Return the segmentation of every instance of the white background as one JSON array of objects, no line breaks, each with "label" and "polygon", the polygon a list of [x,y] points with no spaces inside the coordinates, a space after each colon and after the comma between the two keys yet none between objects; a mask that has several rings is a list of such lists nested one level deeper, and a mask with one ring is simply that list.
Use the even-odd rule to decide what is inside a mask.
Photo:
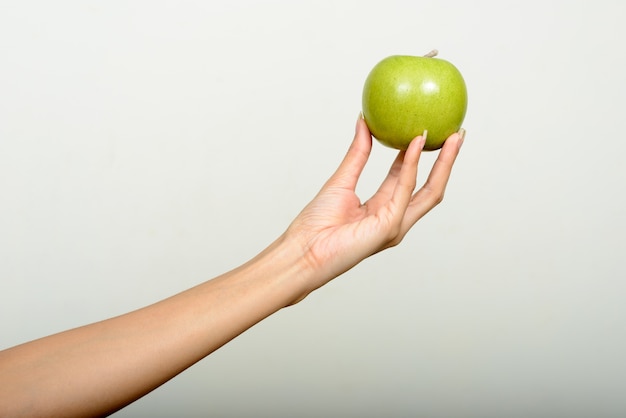
[{"label": "white background", "polygon": [[[626,414],[624,391],[626,341],[624,179],[626,96],[623,11],[620,1],[338,1],[306,2],[112,1],[0,2],[0,348],[126,312],[181,291],[247,261],[282,232],[337,166],[350,142],[367,73],[376,62],[390,54],[424,54],[435,47],[465,75],[469,93],[466,140],[442,204],[419,223],[400,246],[373,257],[292,308],[281,311],[143,399],[117,414],[121,417],[401,417],[617,417]],[[358,190],[365,199],[380,183],[396,152],[377,144]],[[423,158],[422,179],[436,154]]]}]

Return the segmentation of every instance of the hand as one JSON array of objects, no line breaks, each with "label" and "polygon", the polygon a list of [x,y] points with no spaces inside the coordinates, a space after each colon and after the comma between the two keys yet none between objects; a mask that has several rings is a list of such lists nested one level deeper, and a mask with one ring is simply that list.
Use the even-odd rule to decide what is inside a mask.
[{"label": "hand", "polygon": [[371,152],[372,138],[365,121],[360,117],[357,122],[355,137],[344,159],[335,173],[327,182],[316,197],[310,202],[288,228],[286,234],[300,243],[312,271],[316,272],[309,292],[318,288],[371,255],[398,244],[414,224],[441,201],[455,160],[463,141],[464,131],[451,135],[446,141],[424,185],[415,193],[418,162],[426,139],[420,135],[412,141],[407,150],[399,153],[392,165],[387,176],[375,194],[363,204],[355,192],[356,185]]}]

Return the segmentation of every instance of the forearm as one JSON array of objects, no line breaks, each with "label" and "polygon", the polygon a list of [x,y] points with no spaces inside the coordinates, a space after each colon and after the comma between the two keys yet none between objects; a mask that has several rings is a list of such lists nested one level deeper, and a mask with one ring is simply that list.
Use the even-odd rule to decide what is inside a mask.
[{"label": "forearm", "polygon": [[54,335],[0,352],[0,416],[65,416],[96,415],[113,412],[144,395],[203,358],[262,319],[299,299],[309,291],[306,285],[308,271],[296,246],[285,244],[281,238],[253,260],[228,273],[155,304],[121,316]]}]

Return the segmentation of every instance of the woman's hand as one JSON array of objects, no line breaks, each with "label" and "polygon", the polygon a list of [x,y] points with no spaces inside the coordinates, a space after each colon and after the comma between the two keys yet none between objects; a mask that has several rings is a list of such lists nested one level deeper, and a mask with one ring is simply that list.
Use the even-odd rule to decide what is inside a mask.
[{"label": "woman's hand", "polygon": [[286,236],[293,239],[301,245],[308,263],[315,274],[307,293],[318,288],[371,255],[398,244],[414,224],[441,201],[455,160],[463,141],[464,130],[454,134],[447,139],[424,185],[415,193],[418,162],[424,145],[425,137],[419,136],[413,140],[406,151],[401,151],[393,163],[387,176],[377,191],[370,199],[363,203],[355,193],[357,182],[368,159],[372,146],[372,137],[364,120],[359,117],[353,142],[338,169],[322,188],[320,192],[292,223],[286,232]]}]

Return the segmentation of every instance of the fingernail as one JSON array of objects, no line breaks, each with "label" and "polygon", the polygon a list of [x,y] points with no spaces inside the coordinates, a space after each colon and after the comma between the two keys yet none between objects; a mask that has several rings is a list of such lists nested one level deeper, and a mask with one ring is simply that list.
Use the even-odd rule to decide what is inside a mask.
[{"label": "fingernail", "polygon": [[416,138],[418,148],[421,150],[423,149],[425,145],[426,137],[425,132],[423,135]]},{"label": "fingernail", "polygon": [[422,136],[424,140],[425,141],[426,141],[428,134],[428,130],[424,130]]},{"label": "fingernail", "polygon": [[359,122],[364,119],[362,111],[360,111],[358,116],[355,128],[355,131],[358,131]]},{"label": "fingernail", "polygon": [[462,144],[463,144],[466,132],[464,128],[460,128],[459,132],[458,130],[459,139],[458,144],[458,148],[461,148]]}]

